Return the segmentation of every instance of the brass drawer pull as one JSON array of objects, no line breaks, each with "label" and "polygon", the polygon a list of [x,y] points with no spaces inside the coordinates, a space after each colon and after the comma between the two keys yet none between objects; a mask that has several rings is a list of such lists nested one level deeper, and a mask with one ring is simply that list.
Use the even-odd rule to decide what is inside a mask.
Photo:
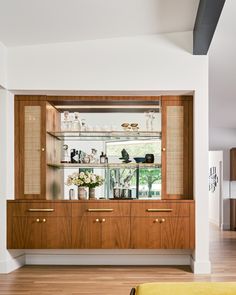
[{"label": "brass drawer pull", "polygon": [[114,210],[115,209],[103,208],[105,209],[96,208],[94,209],[87,209],[88,212],[113,212]]},{"label": "brass drawer pull", "polygon": [[147,212],[171,212],[174,210],[172,209],[146,209]]},{"label": "brass drawer pull", "polygon": [[54,210],[55,209],[51,209],[47,208],[49,209],[28,209],[28,212],[53,212]]}]

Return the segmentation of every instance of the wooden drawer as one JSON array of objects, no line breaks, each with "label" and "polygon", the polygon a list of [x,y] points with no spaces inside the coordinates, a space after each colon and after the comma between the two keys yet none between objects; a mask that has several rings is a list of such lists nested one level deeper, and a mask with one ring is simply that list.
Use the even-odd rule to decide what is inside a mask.
[{"label": "wooden drawer", "polygon": [[11,215],[15,217],[18,216],[18,217],[23,216],[32,216],[32,217],[36,216],[41,217],[39,216],[52,217],[67,216],[71,216],[71,204],[69,203],[59,203],[55,202],[51,201],[53,202],[26,202],[12,203],[8,203],[8,209]]},{"label": "wooden drawer", "polygon": [[189,203],[185,203],[165,202],[155,202],[147,201],[149,202],[132,203],[131,206],[131,216],[142,216],[146,217],[159,216],[189,216],[189,210],[190,212]]},{"label": "wooden drawer", "polygon": [[90,202],[84,202],[72,204],[72,217],[81,216],[130,216],[130,203],[118,202],[114,201],[106,202],[100,201],[96,202],[92,202],[88,201]]}]

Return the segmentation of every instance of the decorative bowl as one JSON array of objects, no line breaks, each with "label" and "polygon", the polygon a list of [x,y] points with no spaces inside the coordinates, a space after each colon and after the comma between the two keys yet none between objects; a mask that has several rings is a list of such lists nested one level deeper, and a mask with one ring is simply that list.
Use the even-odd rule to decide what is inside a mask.
[{"label": "decorative bowl", "polygon": [[144,163],[145,161],[145,157],[134,157],[135,162],[138,163]]}]

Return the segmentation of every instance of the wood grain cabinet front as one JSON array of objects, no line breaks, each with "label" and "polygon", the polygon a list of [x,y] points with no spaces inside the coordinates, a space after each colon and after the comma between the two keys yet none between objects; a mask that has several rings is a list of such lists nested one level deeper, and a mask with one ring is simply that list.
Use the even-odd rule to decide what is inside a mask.
[{"label": "wood grain cabinet front", "polygon": [[112,201],[114,202],[95,201],[91,202],[76,203],[72,207],[72,248],[97,249],[121,249],[130,248],[130,203]]},{"label": "wood grain cabinet front", "polygon": [[62,249],[71,248],[71,213],[70,204],[64,204],[47,202],[43,203],[25,203],[23,202],[17,203],[12,202],[8,204],[8,226],[7,230],[8,234],[7,245],[8,249]]},{"label": "wood grain cabinet front", "polygon": [[72,248],[93,249],[121,249],[130,248],[130,218],[126,217],[118,218],[120,217],[100,216],[85,216],[81,217],[74,217],[72,220]]},{"label": "wood grain cabinet front", "polygon": [[194,249],[194,238],[195,234],[194,225],[194,202],[188,201],[163,202],[159,201],[155,202],[134,201],[125,203],[100,201],[94,202],[86,201],[88,202],[52,202],[8,201],[8,220],[8,249]]},{"label": "wood grain cabinet front", "polygon": [[131,230],[131,248],[138,249],[194,249],[194,202],[185,203],[169,202],[162,203],[152,202],[144,202],[140,204],[136,203],[131,205]]}]

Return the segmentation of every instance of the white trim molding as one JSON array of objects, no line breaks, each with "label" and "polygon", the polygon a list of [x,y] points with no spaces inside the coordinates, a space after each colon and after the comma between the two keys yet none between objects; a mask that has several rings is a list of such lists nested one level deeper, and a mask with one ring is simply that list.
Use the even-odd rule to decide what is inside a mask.
[{"label": "white trim molding", "polygon": [[192,270],[194,274],[211,274],[211,262],[209,261],[195,261],[192,256],[190,259],[190,263]]},{"label": "white trim molding", "polygon": [[0,261],[0,274],[7,274],[25,265],[25,254],[22,254],[16,257],[12,257],[6,260],[4,260]]}]

